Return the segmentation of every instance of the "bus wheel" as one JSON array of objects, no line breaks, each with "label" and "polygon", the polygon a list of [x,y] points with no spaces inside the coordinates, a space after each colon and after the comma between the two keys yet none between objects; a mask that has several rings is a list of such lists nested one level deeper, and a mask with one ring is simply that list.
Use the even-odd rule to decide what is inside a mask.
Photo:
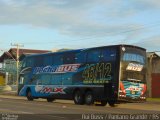
[{"label": "bus wheel", "polygon": [[53,98],[47,98],[47,102],[52,102],[56,99]]},{"label": "bus wheel", "polygon": [[29,101],[33,101],[33,99],[32,95],[31,90],[28,90],[27,93],[27,98]]},{"label": "bus wheel", "polygon": [[94,101],[93,95],[91,91],[87,91],[89,92],[86,92],[85,97],[85,104],[90,105],[91,105],[95,102]]},{"label": "bus wheel", "polygon": [[112,107],[115,107],[115,101],[111,101],[113,100],[109,101],[108,100],[108,104]]},{"label": "bus wheel", "polygon": [[84,104],[84,98],[82,93],[78,90],[78,92],[77,90],[74,94],[74,103],[80,105]]}]

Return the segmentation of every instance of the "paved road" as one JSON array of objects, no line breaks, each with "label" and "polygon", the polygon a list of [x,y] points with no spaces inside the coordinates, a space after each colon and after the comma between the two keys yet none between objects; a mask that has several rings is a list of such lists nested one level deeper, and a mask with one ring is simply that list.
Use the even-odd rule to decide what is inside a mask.
[{"label": "paved road", "polygon": [[106,107],[96,106],[76,105],[74,105],[73,101],[59,100],[54,101],[56,102],[50,103],[46,102],[46,100],[27,101],[26,98],[12,97],[6,97],[0,96],[0,108],[1,118],[3,119],[7,117],[16,118],[18,115],[18,120],[25,120],[23,119],[30,120],[36,119],[39,120],[64,120],[69,119],[80,120],[95,117],[94,115],[98,114],[103,116],[99,116],[98,115],[99,119],[104,119],[104,115],[110,115],[115,114],[119,115],[124,114],[135,114],[146,115],[151,114],[148,117],[151,115],[151,117],[158,118],[160,119],[160,109],[160,103],[153,103],[149,102],[143,103],[133,103],[123,104],[119,104],[115,107],[111,107],[107,106]]}]

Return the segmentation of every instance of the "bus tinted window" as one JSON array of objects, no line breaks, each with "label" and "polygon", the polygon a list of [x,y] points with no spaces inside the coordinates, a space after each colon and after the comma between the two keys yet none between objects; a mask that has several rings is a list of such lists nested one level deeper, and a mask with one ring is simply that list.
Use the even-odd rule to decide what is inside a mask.
[{"label": "bus tinted window", "polygon": [[63,57],[63,64],[71,64],[75,63],[75,54],[71,53],[67,53],[69,54],[65,54]]},{"label": "bus tinted window", "polygon": [[52,60],[53,62],[52,57],[51,55],[50,55],[48,55],[44,57],[44,66],[51,65],[53,64]]},{"label": "bus tinted window", "polygon": [[100,50],[92,50],[88,52],[87,57],[87,62],[99,62],[100,60]]},{"label": "bus tinted window", "polygon": [[145,60],[144,56],[138,54],[132,53],[124,53],[123,58],[124,61],[133,61],[138,62],[144,64],[145,64]]},{"label": "bus tinted window", "polygon": [[44,56],[38,56],[34,58],[34,65],[35,67],[42,66],[43,66]]},{"label": "bus tinted window", "polygon": [[72,83],[72,74],[64,74],[62,80],[62,84],[65,85],[71,85]]},{"label": "bus tinted window", "polygon": [[26,59],[26,66],[29,67],[33,67],[34,65],[34,59],[31,57],[30,57]]},{"label": "bus tinted window", "polygon": [[42,84],[45,85],[49,85],[50,83],[51,76],[48,74],[43,75],[41,76]]},{"label": "bus tinted window", "polygon": [[111,61],[115,60],[116,56],[116,50],[114,49],[106,49],[102,50],[102,61]]},{"label": "bus tinted window", "polygon": [[85,63],[86,61],[86,52],[79,52],[81,53],[77,53],[75,58],[75,62],[78,63]]},{"label": "bus tinted window", "polygon": [[62,84],[62,80],[61,75],[57,74],[53,75],[52,74],[51,81],[51,85],[61,85]]},{"label": "bus tinted window", "polygon": [[54,55],[53,58],[54,65],[58,65],[63,64],[63,59],[62,55]]},{"label": "bus tinted window", "polygon": [[32,85],[36,85],[37,83],[38,78],[39,80],[39,75],[34,75],[31,79],[31,81],[30,81]]}]

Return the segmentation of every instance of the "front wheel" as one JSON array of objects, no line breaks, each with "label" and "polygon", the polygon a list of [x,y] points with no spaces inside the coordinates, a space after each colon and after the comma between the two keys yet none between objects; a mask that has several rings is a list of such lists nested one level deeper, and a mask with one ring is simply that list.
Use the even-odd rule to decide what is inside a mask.
[{"label": "front wheel", "polygon": [[28,101],[33,101],[33,97],[31,91],[32,90],[28,90],[27,92],[27,96],[26,94]]}]

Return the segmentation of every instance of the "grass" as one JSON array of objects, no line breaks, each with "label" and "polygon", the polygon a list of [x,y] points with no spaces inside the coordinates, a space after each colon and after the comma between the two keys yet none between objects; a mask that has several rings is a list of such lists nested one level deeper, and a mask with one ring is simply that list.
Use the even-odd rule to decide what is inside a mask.
[{"label": "grass", "polygon": [[147,101],[156,102],[160,102],[160,98],[147,98]]}]

